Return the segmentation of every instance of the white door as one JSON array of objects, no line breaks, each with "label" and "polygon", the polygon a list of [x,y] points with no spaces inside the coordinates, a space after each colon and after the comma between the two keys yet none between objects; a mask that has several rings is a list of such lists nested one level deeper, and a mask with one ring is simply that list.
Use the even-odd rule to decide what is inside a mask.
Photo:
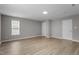
[{"label": "white door", "polygon": [[70,39],[71,41],[72,37],[72,19],[68,19],[70,20],[63,20],[62,23],[62,32],[63,30],[62,35],[65,40],[66,39]]}]

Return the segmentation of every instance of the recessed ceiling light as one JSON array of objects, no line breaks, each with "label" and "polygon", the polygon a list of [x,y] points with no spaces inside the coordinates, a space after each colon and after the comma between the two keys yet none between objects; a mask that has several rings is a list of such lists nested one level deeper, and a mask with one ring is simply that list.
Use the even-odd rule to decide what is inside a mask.
[{"label": "recessed ceiling light", "polygon": [[43,14],[48,14],[48,12],[47,11],[43,11]]}]

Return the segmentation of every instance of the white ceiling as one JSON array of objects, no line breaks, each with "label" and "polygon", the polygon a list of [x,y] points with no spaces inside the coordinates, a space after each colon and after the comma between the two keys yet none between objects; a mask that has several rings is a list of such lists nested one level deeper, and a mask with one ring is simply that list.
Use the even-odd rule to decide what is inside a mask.
[{"label": "white ceiling", "polygon": [[[27,18],[35,20],[50,20],[48,19],[54,20],[59,19],[63,17],[66,17],[79,14],[79,5],[78,4],[73,7],[72,6],[71,4],[0,4],[0,13],[8,15],[20,17]],[[49,12],[48,13],[47,15],[43,15],[42,13],[44,10]]]}]

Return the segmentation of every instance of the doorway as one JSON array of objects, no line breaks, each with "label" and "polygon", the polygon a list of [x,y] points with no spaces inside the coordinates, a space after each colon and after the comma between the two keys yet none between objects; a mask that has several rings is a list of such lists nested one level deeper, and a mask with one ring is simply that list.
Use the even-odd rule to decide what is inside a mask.
[{"label": "doorway", "polygon": [[67,39],[72,40],[72,19],[66,19],[68,20],[63,20],[62,23],[62,35],[64,39]]}]

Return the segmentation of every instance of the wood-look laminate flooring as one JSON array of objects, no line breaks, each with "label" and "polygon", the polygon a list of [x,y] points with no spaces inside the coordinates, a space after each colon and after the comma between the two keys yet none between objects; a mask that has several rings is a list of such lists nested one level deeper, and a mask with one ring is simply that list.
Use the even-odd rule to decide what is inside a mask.
[{"label": "wood-look laminate flooring", "polygon": [[2,43],[2,45],[0,47],[0,55],[78,55],[79,53],[79,43],[78,42],[74,42],[67,40],[59,39],[51,38],[49,39],[41,37],[36,37],[38,38],[33,38],[20,40],[8,42]]}]

